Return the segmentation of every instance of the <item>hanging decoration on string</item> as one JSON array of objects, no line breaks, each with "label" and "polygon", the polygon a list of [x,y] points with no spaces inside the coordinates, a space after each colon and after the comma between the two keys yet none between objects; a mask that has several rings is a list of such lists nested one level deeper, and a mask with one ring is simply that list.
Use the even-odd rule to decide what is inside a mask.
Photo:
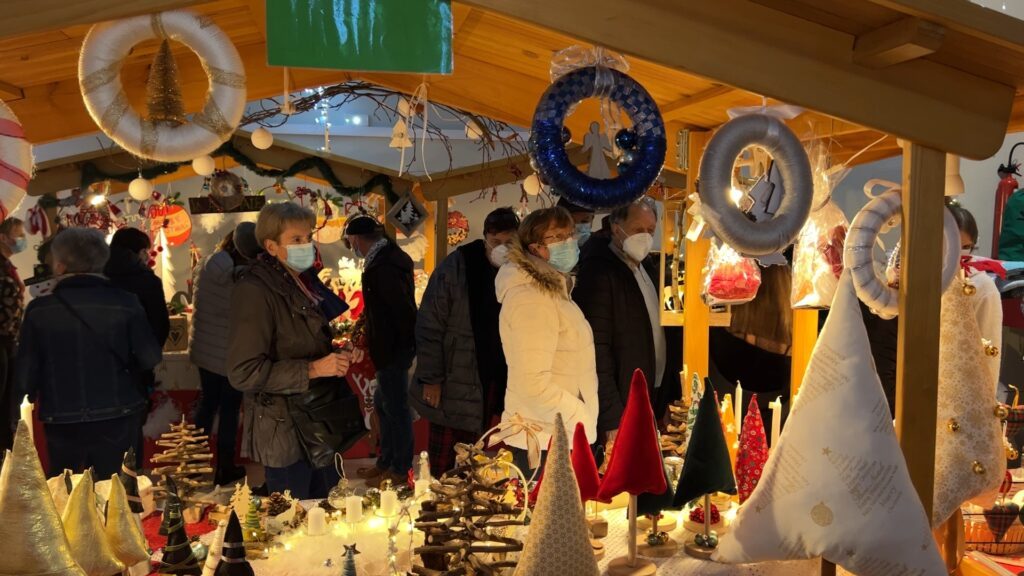
[{"label": "hanging decoration on string", "polygon": [[[137,156],[168,162],[188,161],[211,152],[230,137],[240,121],[246,105],[245,72],[239,54],[224,32],[206,16],[181,10],[134,17],[95,25],[85,37],[79,62],[79,83],[87,109],[102,131],[124,149]],[[125,60],[137,44],[150,39],[165,41],[172,39],[184,44],[198,56],[204,65],[210,87],[203,108],[189,121],[185,121],[175,76],[175,67],[168,48],[162,47],[158,53],[151,72],[148,117],[144,119],[131,107],[122,85],[119,74]]]},{"label": "hanging decoration on string", "polygon": [[428,216],[427,210],[411,192],[408,192],[392,205],[386,216],[387,222],[404,235],[410,237],[425,221]]},{"label": "hanging decoration on string", "polygon": [[467,217],[461,212],[456,210],[449,212],[447,220],[447,242],[449,247],[454,247],[461,243],[468,237],[469,229],[469,222]]},{"label": "hanging decoration on string", "polygon": [[0,100],[0,220],[5,219],[16,210],[26,195],[28,183],[32,176],[34,169],[32,146],[26,139],[22,125],[11,109]]},{"label": "hanging decoration on string", "polygon": [[414,120],[418,117],[422,120],[420,132],[421,137],[419,157],[422,169],[428,179],[433,180],[426,165],[425,147],[428,135],[430,103],[428,97],[428,85],[424,82],[419,85],[409,99],[400,99],[397,109],[398,116],[392,132],[392,139],[389,146],[401,150],[399,171],[401,177],[407,167],[405,159],[405,150],[414,146],[410,134]]},{"label": "hanging decoration on string", "polygon": [[[599,52],[595,63],[573,69],[558,77],[541,97],[534,114],[528,147],[534,167],[544,180],[575,204],[598,209],[615,207],[633,201],[644,193],[654,183],[661,171],[666,151],[665,126],[657,105],[646,90],[628,75],[610,66],[608,60]],[[616,178],[600,179],[582,173],[570,162],[565,147],[571,136],[563,123],[579,101],[591,97],[605,98],[626,112],[633,126],[615,138],[635,147],[624,152],[618,165],[619,173]],[[603,162],[604,142],[592,142],[593,157],[600,153]]]}]

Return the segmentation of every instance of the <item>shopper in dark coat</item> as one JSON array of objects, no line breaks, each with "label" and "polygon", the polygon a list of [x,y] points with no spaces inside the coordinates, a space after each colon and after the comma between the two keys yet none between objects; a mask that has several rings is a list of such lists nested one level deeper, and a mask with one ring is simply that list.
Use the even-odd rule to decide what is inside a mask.
[{"label": "shopper in dark coat", "polygon": [[110,258],[104,269],[104,273],[114,285],[137,296],[144,309],[153,334],[161,347],[165,344],[170,331],[169,314],[161,280],[148,265],[152,244],[148,235],[139,229],[127,227],[116,231],[110,242]]},{"label": "shopper in dark coat", "polygon": [[[647,380],[651,399],[657,398],[656,390],[665,371],[665,337],[660,322],[658,263],[650,255],[652,236],[657,220],[653,207],[646,203],[635,203],[614,211],[610,217],[611,237],[606,239],[594,234],[588,242],[585,257],[580,263],[573,296],[593,329],[596,352],[600,408],[597,432],[606,432],[612,441],[618,428],[628,395],[632,373],[641,368]],[[638,243],[627,239],[633,236],[643,237],[646,241]],[[653,299],[653,307],[647,301]]]},{"label": "shopper in dark coat", "polygon": [[138,443],[147,400],[134,375],[138,370],[151,370],[161,359],[161,351],[147,324],[143,309],[135,296],[118,289],[100,274],[109,253],[103,235],[93,229],[73,228],[62,231],[53,241],[54,271],[61,279],[53,293],[34,300],[28,305],[21,330],[16,375],[17,389],[38,403],[38,417],[44,423],[50,461],[50,476],[57,475],[65,468],[80,471],[93,466],[98,476],[107,477],[120,470],[124,452],[131,446],[141,451]]},{"label": "shopper in dark coat", "polygon": [[380,454],[375,466],[357,471],[372,485],[379,485],[384,479],[396,483],[405,482],[412,463],[414,444],[411,414],[408,403],[409,372],[415,353],[415,333],[416,311],[412,259],[384,234],[383,228],[373,217],[363,215],[349,219],[346,228],[346,242],[364,262],[362,285],[365,307],[363,313],[370,356],[377,371],[377,387],[374,397],[374,406],[381,420]]},{"label": "shopper in dark coat", "polygon": [[417,370],[409,394],[413,408],[431,423],[429,452],[432,474],[437,478],[455,465],[454,444],[473,443],[489,427],[493,417],[501,414],[507,379],[507,370],[499,330],[498,320],[501,307],[496,298],[495,279],[508,244],[514,240],[520,219],[508,207],[493,210],[484,220],[484,238],[464,245],[448,256],[433,273],[422,298],[416,325]]},{"label": "shopper in dark coat", "polygon": [[228,375],[232,386],[243,392],[244,417],[241,455],[265,466],[267,489],[272,492],[290,491],[300,499],[322,497],[339,480],[330,457],[326,462],[313,461],[309,455],[322,453],[322,445],[303,444],[288,400],[315,389],[326,388],[348,395],[352,393],[342,377],[348,372],[349,358],[346,353],[334,352],[327,318],[320,310],[322,299],[301,274],[313,266],[315,254],[312,238],[315,216],[310,210],[289,202],[266,205],[261,211],[256,227],[256,236],[265,250],[235,285],[232,294],[228,355]]}]

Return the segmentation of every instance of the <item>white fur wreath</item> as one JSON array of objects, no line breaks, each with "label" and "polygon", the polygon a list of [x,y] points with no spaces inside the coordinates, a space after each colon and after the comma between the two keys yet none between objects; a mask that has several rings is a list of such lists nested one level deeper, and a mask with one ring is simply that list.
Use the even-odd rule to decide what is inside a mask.
[{"label": "white fur wreath", "polygon": [[[902,199],[900,189],[892,189],[871,200],[854,218],[846,238],[844,252],[844,267],[851,271],[857,297],[882,318],[895,318],[899,312],[899,290],[890,287],[879,277],[875,267],[873,252],[879,234],[890,227],[893,221],[901,216]],[[942,271],[942,292],[948,287],[959,269],[959,256],[960,236],[955,220],[949,210],[944,209],[944,259]]]},{"label": "white fur wreath", "polygon": [[33,157],[31,144],[26,140],[22,124],[6,104],[0,101],[0,218],[5,218],[14,212],[26,196],[28,183],[33,173]]},{"label": "white fur wreath", "polygon": [[[240,121],[246,104],[245,71],[237,51],[224,32],[208,17],[189,11],[170,11],[162,13],[97,24],[88,33],[83,44],[79,65],[79,82],[87,109],[102,131],[124,149],[136,155],[164,162],[186,161],[212,152],[228,139]],[[207,74],[210,86],[203,109],[184,124],[174,127],[144,120],[132,109],[123,90],[120,75],[123,62],[135,45],[149,39],[171,39],[185,44],[199,57]]]}]

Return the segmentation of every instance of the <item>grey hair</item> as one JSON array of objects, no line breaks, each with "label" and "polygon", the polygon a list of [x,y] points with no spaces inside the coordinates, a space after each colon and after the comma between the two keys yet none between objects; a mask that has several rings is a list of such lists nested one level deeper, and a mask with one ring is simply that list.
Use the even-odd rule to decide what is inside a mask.
[{"label": "grey hair", "polygon": [[278,241],[287,223],[307,223],[312,227],[316,227],[316,216],[310,209],[291,202],[266,204],[259,212],[255,230],[255,237],[262,248],[266,240]]},{"label": "grey hair", "polygon": [[69,228],[62,231],[54,237],[51,246],[51,251],[54,262],[62,262],[68,274],[95,274],[102,273],[111,253],[104,236],[99,230],[88,228]]},{"label": "grey hair", "polygon": [[647,196],[641,196],[637,200],[614,209],[609,215],[609,223],[621,225],[628,219],[631,210],[635,207],[648,209],[654,214],[657,219],[658,213],[656,202],[651,198]]}]

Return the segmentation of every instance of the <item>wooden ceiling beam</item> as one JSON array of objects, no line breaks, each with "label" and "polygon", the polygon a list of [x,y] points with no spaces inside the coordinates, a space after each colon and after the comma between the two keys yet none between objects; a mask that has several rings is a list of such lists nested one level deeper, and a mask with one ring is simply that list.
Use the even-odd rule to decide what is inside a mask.
[{"label": "wooden ceiling beam", "polygon": [[945,40],[945,30],[943,26],[925,21],[915,17],[907,17],[880,28],[858,36],[855,41],[853,59],[855,63],[872,68],[884,68],[929,55],[939,50]]},{"label": "wooden ceiling beam", "polygon": [[24,98],[24,91],[20,88],[8,82],[0,81],[0,99],[8,103],[12,101]]},{"label": "wooden ceiling beam", "polygon": [[[800,106],[970,158],[989,158],[1002,145],[1014,95],[1012,87],[921,58],[884,69],[871,69],[852,63],[854,36],[747,0],[672,3],[659,0],[636,0],[626,3],[616,0],[462,0],[468,4],[525,21],[655,63]],[[967,5],[961,0],[936,0],[945,5]],[[898,0],[904,3],[932,4],[932,0]]]},{"label": "wooden ceiling beam", "polygon": [[209,0],[3,0],[3,18],[0,18],[0,38],[6,38],[22,34],[62,28],[74,25],[81,25],[182,8],[202,3]]},{"label": "wooden ceiling beam", "polygon": [[952,30],[992,43],[1020,54],[1024,54],[1024,45],[1021,40],[1024,36],[1024,21],[974,3],[961,0],[867,0],[868,2],[894,10],[901,13],[934,22]]},{"label": "wooden ceiling beam", "polygon": [[667,122],[681,118],[686,111],[709,101],[730,94],[736,90],[729,86],[717,85],[667,104],[661,107],[662,118]]}]

